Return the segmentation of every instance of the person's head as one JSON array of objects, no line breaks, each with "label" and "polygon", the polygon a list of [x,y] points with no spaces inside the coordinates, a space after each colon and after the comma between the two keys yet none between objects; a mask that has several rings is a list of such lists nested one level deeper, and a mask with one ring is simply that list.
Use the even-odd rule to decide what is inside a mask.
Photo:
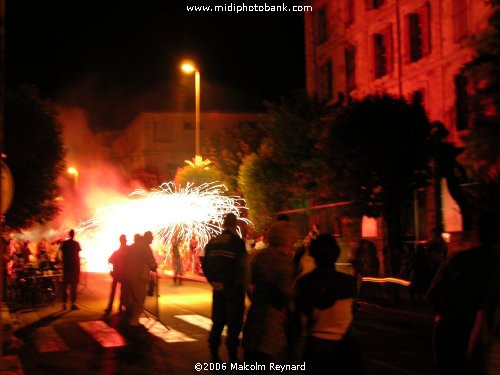
[{"label": "person's head", "polygon": [[153,235],[151,231],[146,231],[148,232],[145,232],[143,237],[146,244],[151,244],[153,241]]},{"label": "person's head", "polygon": [[134,243],[139,243],[141,241],[141,237],[143,237],[139,234],[135,234],[134,237]]},{"label": "person's head", "polygon": [[338,258],[340,254],[340,249],[335,239],[331,235],[327,234],[321,234],[311,241],[309,250],[311,255],[314,259],[316,263],[317,267],[328,267],[334,265]]},{"label": "person's head", "polygon": [[121,245],[126,245],[127,241],[126,236],[127,235],[124,234],[120,235],[119,240]]},{"label": "person's head", "polygon": [[269,228],[266,235],[268,243],[270,247],[275,247],[284,248],[292,252],[296,249],[294,248],[295,243],[299,237],[299,233],[296,227],[292,223],[284,221],[277,221],[272,224]]},{"label": "person's head", "polygon": [[223,225],[225,229],[232,229],[232,230],[236,229],[237,225],[237,219],[236,215],[232,213],[228,213],[224,218]]},{"label": "person's head", "polygon": [[75,233],[74,229],[71,229],[68,233],[70,239],[73,239],[75,235]]}]

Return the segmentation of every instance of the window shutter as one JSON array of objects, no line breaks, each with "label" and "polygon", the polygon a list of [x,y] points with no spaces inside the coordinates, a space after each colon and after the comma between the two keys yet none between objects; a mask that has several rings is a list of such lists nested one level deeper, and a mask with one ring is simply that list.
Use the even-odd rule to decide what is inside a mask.
[{"label": "window shutter", "polygon": [[428,56],[431,52],[431,24],[430,4],[426,3],[421,9],[419,13],[420,17],[421,27],[422,49],[422,56]]}]

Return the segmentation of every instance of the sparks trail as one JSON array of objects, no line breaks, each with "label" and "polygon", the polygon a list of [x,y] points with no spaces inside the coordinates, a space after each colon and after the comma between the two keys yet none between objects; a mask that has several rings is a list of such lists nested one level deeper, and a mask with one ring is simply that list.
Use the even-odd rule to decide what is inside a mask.
[{"label": "sparks trail", "polygon": [[228,190],[224,185],[216,182],[203,184],[198,187],[189,182],[185,187],[178,186],[173,182],[167,182],[150,191],[137,190],[130,194],[128,198],[124,197],[117,203],[99,208],[93,218],[80,224],[78,228],[78,237],[83,249],[82,254],[86,258],[89,271],[104,271],[108,270],[107,261],[110,254],[118,245],[118,238],[120,234],[126,234],[129,244],[136,233],[143,233],[149,230],[154,233],[155,241],[152,248],[159,249],[165,249],[167,244],[171,243],[174,236],[178,235],[187,241],[193,235],[197,237],[199,246],[204,247],[210,238],[222,232],[223,217],[228,213],[233,213],[245,223],[249,220],[240,217],[240,211],[246,208],[245,201],[239,197],[223,195]]}]

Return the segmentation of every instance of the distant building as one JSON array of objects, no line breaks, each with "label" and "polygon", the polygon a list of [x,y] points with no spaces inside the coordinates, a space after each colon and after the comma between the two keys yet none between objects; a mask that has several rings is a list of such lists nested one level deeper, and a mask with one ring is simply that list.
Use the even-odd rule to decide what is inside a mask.
[{"label": "distant building", "polygon": [[[107,147],[109,156],[116,164],[120,165],[130,177],[137,171],[149,171],[171,179],[175,174],[177,168],[185,165],[185,160],[191,160],[195,154],[195,133],[194,114],[190,112],[145,112],[138,115],[126,129],[119,131],[103,132],[99,135],[102,142]],[[200,130],[201,137],[201,150],[203,156],[204,142],[218,129],[233,126],[239,126],[252,122],[258,122],[262,120],[262,114],[252,113],[205,112],[201,114]]]},{"label": "distant building", "polygon": [[[361,98],[369,94],[385,92],[404,97],[411,102],[420,102],[426,110],[430,120],[443,122],[449,132],[448,141],[460,145],[460,135],[470,127],[472,123],[468,93],[471,85],[470,78],[462,74],[461,69],[472,58],[474,42],[486,30],[492,10],[486,1],[474,0],[307,0],[306,4],[313,6],[314,11],[305,13],[306,79],[308,92],[324,103],[332,105],[347,98]],[[415,192],[415,205],[407,210],[407,218],[402,218],[403,226],[412,230],[415,239],[425,239],[437,221],[436,212],[442,208],[443,218],[450,231],[461,231],[460,226],[456,223],[457,207],[444,186],[440,203],[436,201],[432,187],[426,191]]]}]

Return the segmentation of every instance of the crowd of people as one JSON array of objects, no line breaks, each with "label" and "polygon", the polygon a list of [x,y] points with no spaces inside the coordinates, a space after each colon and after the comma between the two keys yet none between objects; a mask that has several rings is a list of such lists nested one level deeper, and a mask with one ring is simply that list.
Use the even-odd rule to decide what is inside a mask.
[{"label": "crowd of people", "polygon": [[[478,221],[479,247],[449,255],[441,228],[435,228],[428,242],[402,252],[395,268],[380,262],[375,243],[361,239],[350,256],[354,274],[341,273],[335,269],[340,249],[334,237],[328,234],[321,234],[318,226],[314,226],[303,241],[296,242],[299,238],[297,230],[287,217],[279,217],[268,229],[264,239],[265,245],[259,250],[248,251],[249,246],[237,235],[237,217],[229,214],[224,221],[225,231],[207,244],[202,265],[206,276],[213,289],[212,326],[208,341],[212,362],[221,362],[220,350],[222,329],[228,327],[226,345],[230,362],[240,362],[237,352],[239,335],[241,331],[245,362],[262,364],[277,363],[297,364],[306,361],[306,373],[359,374],[364,372],[362,356],[353,324],[356,299],[360,297],[358,279],[363,276],[377,277],[381,276],[404,277],[411,281],[409,292],[423,297],[436,311],[436,326],[433,345],[439,374],[475,373],[487,373],[498,353],[498,289],[498,269],[499,258],[497,217],[488,217]],[[249,297],[251,304],[244,320],[244,304],[245,294]]]},{"label": "crowd of people", "polygon": [[[23,239],[17,239],[15,237],[8,239],[3,238],[3,289],[2,291],[4,300],[9,300],[19,305],[27,304],[32,305],[38,303],[43,298],[53,302],[55,298],[57,284],[48,276],[62,276],[63,271],[62,256],[60,249],[64,242],[61,240],[50,242],[43,238],[39,242],[35,242]],[[36,279],[39,283],[34,283]]]},{"label": "crowd of people", "polygon": [[[356,292],[356,283],[353,276],[337,272],[334,265],[341,251],[332,235],[319,234],[319,228],[314,229],[303,243],[306,248],[300,250],[301,256],[293,258],[297,253],[298,230],[286,217],[282,217],[270,226],[265,237],[266,246],[249,257],[244,242],[237,234],[237,218],[229,213],[224,220],[224,231],[207,244],[202,265],[206,276],[213,289],[212,319],[213,324],[208,341],[212,362],[222,362],[219,351],[222,329],[227,325],[226,347],[229,359],[232,363],[241,361],[237,353],[239,333],[243,330],[244,361],[266,365],[273,363],[307,363],[306,373],[337,373],[348,368],[358,374],[363,372],[361,357],[353,327],[353,311]],[[311,258],[316,265],[307,270],[300,269],[306,256]],[[244,322],[245,294],[249,297],[251,304]]]},{"label": "crowd of people", "polygon": [[[203,258],[195,236],[186,241],[177,234],[172,237],[171,248],[174,284],[181,285],[184,271],[180,248],[188,243],[192,266],[200,268],[212,288],[212,327],[207,340],[212,362],[221,363],[220,349],[222,332],[227,325],[225,344],[230,363],[241,363],[238,351],[241,344],[246,362],[263,364],[276,363],[300,364],[306,362],[306,373],[338,373],[360,374],[364,372],[362,356],[354,327],[355,301],[360,296],[359,279],[364,276],[387,276],[404,277],[411,281],[410,294],[424,295],[436,311],[435,349],[439,373],[462,373],[472,366],[479,369],[485,362],[483,348],[491,349],[492,335],[499,320],[495,318],[499,297],[494,275],[498,267],[498,234],[494,225],[499,220],[487,218],[479,223],[480,247],[449,256],[440,228],[435,229],[426,245],[402,252],[398,270],[381,262],[375,244],[362,238],[350,253],[353,275],[337,271],[336,266],[341,250],[334,237],[323,233],[315,224],[304,239],[300,240],[298,230],[285,214],[279,217],[257,241],[240,237],[237,217],[231,213],[225,216],[221,233],[210,240],[203,250]],[[151,245],[153,241],[152,231],[134,235],[133,244],[128,244],[125,234],[118,238],[117,248],[109,259],[113,281],[105,315],[112,314],[117,289],[120,285],[119,310],[125,332],[133,337],[145,335],[147,331],[139,322],[145,300],[148,283],[158,266]],[[77,289],[80,273],[80,244],[74,239],[75,231],[70,229],[67,240],[50,243],[44,240],[31,250],[27,241],[11,241],[6,243],[4,257],[7,266],[4,278],[11,278],[27,267],[49,270],[61,269],[63,310],[67,308],[69,290],[70,309],[77,309]],[[249,310],[245,311],[246,296],[250,302]]]}]

